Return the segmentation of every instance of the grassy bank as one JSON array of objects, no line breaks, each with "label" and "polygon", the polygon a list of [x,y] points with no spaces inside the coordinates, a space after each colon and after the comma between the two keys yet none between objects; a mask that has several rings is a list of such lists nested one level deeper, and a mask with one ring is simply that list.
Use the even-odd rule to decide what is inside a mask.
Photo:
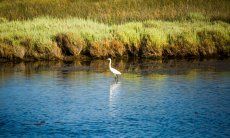
[{"label": "grassy bank", "polygon": [[216,55],[229,56],[230,54],[230,25],[221,21],[213,22],[208,21],[204,18],[198,19],[194,18],[188,21],[176,21],[172,22],[168,21],[156,21],[152,20],[140,22],[131,22],[119,25],[109,25],[100,23],[93,21],[74,18],[64,19],[56,19],[47,17],[24,21],[2,21],[0,24],[0,57],[8,59],[29,59],[46,60],[63,59],[83,57],[103,58],[108,57],[134,57],[151,58],[174,57],[204,57]]},{"label": "grassy bank", "polygon": [[9,20],[20,20],[31,19],[35,17],[48,16],[58,18],[74,17],[86,19],[91,19],[96,20],[100,22],[107,23],[123,23],[133,21],[156,20],[154,19],[167,20],[176,20],[187,19],[189,13],[199,13],[205,16],[210,17],[211,20],[220,20],[230,22],[230,0],[218,0],[218,2],[215,0],[150,0],[0,0],[0,16]]}]

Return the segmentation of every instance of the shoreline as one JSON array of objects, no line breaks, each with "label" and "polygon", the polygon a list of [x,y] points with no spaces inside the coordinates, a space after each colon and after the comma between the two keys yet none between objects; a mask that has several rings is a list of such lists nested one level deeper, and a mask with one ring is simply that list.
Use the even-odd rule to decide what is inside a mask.
[{"label": "shoreline", "polygon": [[[211,61],[216,60],[214,61],[225,60],[230,60],[229,56],[210,56],[208,57],[183,57],[177,58],[179,57],[163,58],[146,58],[130,57],[126,57],[112,58],[113,61],[120,62],[120,61],[125,62],[136,62],[140,63],[144,61],[161,62],[178,61],[187,61],[185,62],[194,61]],[[11,63],[15,64],[26,63],[50,63],[68,63],[83,62],[81,63],[88,62],[92,62],[103,61],[101,62],[107,61],[107,58],[91,58],[87,57],[81,58],[76,58],[72,57],[74,58],[63,59],[65,60],[55,59],[51,60],[33,59],[18,59],[12,60],[0,58],[0,63],[4,64]]]},{"label": "shoreline", "polygon": [[[8,55],[5,57],[0,57],[0,63],[5,62],[28,62],[45,61],[61,61],[65,62],[72,61],[86,61],[97,60],[101,60],[109,58],[111,56],[101,57],[97,57],[85,56],[83,55],[82,57],[78,56],[79,57],[71,56],[67,56],[69,57],[64,56],[61,58],[55,57],[57,58],[52,58],[36,57],[38,58],[30,57],[22,57],[24,58],[16,57],[12,57],[12,55]],[[188,60],[195,60],[212,59],[227,59],[230,57],[229,54],[230,53],[224,53],[223,55],[219,54],[220,55],[215,54],[206,56],[179,56],[153,57],[142,57],[130,56],[130,57],[126,55],[127,56],[121,57],[112,57],[113,59],[124,60],[134,59],[143,60],[183,60],[181,59]]]},{"label": "shoreline", "polygon": [[[132,60],[140,61],[144,60],[161,61],[180,60],[187,60],[185,61],[195,60],[199,61],[206,60],[224,60],[229,59],[230,56],[222,55],[210,55],[212,56],[194,57],[153,57],[149,58],[131,57],[113,57],[113,61],[114,60],[134,61]],[[4,63],[11,62],[15,63],[28,62],[74,62],[78,61],[83,62],[90,61],[105,60],[110,57],[95,58],[91,57],[84,56],[82,57],[66,57],[62,59],[57,58],[55,59],[43,59],[27,58],[23,59],[19,58],[0,58],[0,63]]]}]

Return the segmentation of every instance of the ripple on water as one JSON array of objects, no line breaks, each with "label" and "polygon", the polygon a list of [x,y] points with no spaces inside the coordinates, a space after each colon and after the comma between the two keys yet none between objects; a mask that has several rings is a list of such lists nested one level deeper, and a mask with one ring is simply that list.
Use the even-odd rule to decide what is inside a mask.
[{"label": "ripple on water", "polygon": [[149,60],[149,61],[127,63],[123,61],[119,61],[113,65],[122,71],[122,75],[118,82],[115,82],[112,75],[107,71],[106,62],[102,61],[82,63],[77,64],[73,63],[35,63],[21,63],[20,66],[11,64],[8,65],[2,64],[0,66],[0,137],[20,136],[29,137],[37,136],[46,137],[77,137],[75,136],[135,137],[230,137],[229,129],[230,119],[230,75],[229,60],[217,61],[219,60],[195,61],[168,61],[167,63]]}]

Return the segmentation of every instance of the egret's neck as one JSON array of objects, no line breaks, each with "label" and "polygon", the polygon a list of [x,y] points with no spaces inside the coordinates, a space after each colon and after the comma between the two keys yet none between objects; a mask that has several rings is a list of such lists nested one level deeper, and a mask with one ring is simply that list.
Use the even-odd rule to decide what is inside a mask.
[{"label": "egret's neck", "polygon": [[111,60],[109,60],[109,67],[111,70]]}]

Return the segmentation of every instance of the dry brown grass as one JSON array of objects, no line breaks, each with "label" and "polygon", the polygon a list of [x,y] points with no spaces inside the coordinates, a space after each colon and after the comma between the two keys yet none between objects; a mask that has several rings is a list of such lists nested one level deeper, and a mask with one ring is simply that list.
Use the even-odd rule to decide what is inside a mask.
[{"label": "dry brown grass", "polygon": [[190,13],[197,13],[202,14],[206,17],[210,17],[212,21],[213,20],[220,20],[230,22],[230,0],[218,0],[218,2],[215,0],[0,0],[0,16],[10,20],[20,20],[31,19],[35,17],[44,16],[59,17],[57,18],[75,17],[87,19],[91,19],[106,23],[123,23],[129,21],[141,21],[153,19],[168,20],[179,20],[188,19],[192,16],[198,18],[200,16],[195,14],[190,15]]}]

